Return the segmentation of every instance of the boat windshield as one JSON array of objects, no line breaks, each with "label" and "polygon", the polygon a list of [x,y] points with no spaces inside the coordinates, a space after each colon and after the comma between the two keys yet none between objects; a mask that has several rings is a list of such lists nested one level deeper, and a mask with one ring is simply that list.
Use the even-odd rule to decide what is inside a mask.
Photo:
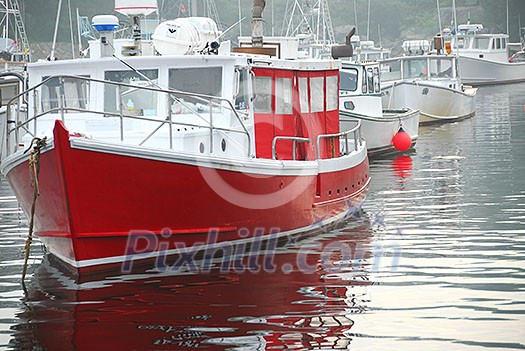
[{"label": "boat windshield", "polygon": [[340,71],[340,89],[344,91],[355,91],[357,90],[358,82],[358,73],[357,69],[351,68],[347,69],[345,69]]},{"label": "boat windshield", "polygon": [[472,43],[472,48],[475,49],[480,49],[485,50],[489,49],[490,39],[491,38],[479,37],[474,37]]},{"label": "boat windshield", "polygon": [[430,77],[447,78],[453,78],[453,65],[452,60],[439,58],[429,58]]},{"label": "boat windshield", "polygon": [[[218,97],[222,96],[222,78],[223,73],[222,67],[192,67],[188,68],[173,68],[169,69],[169,88],[188,93],[200,94]],[[195,104],[198,110],[202,104],[207,104],[206,100],[202,98],[187,96],[183,98],[185,106],[188,103]]]},{"label": "boat windshield", "polygon": [[[53,77],[43,84],[41,94],[42,94],[41,101],[41,111],[47,111],[59,108],[63,103],[62,107],[86,109],[87,108],[88,102],[88,96],[89,86],[87,81],[73,78],[63,78],[62,83],[57,77]],[[43,81],[44,81],[50,77],[42,77]],[[62,95],[64,100],[59,99]],[[81,76],[85,78],[90,76]]]},{"label": "boat windshield", "polygon": [[105,80],[120,83],[124,83],[137,86],[137,88],[127,87],[123,87],[118,88],[116,85],[104,84],[104,110],[108,112],[118,112],[121,105],[130,113],[137,115],[153,116],[157,114],[157,105],[158,99],[155,92],[138,89],[141,87],[154,87],[158,79],[158,70],[154,69],[142,70],[136,72],[128,70],[110,71],[105,71]]},{"label": "boat windshield", "polygon": [[418,78],[427,77],[428,72],[427,69],[427,59],[415,59],[413,60],[404,60],[403,65],[403,78]]}]

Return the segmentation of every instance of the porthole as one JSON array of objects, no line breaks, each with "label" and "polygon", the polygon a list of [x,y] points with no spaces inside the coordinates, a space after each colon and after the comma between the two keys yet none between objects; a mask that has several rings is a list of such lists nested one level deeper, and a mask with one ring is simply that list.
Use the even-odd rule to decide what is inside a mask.
[{"label": "porthole", "polygon": [[200,143],[199,147],[199,151],[202,153],[204,153],[205,147],[203,143]]},{"label": "porthole", "polygon": [[224,153],[226,150],[226,143],[225,139],[222,139],[221,144],[221,148]]}]

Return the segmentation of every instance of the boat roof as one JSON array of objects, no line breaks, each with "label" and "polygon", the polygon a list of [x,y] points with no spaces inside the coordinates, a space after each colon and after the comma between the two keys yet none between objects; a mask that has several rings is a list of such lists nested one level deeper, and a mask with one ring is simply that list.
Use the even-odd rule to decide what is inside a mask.
[{"label": "boat roof", "polygon": [[316,59],[288,60],[271,58],[260,55],[258,56],[242,54],[233,54],[231,55],[188,55],[166,56],[147,56],[125,57],[121,60],[114,57],[105,57],[93,59],[89,58],[81,59],[69,59],[57,61],[41,61],[33,63],[29,63],[27,68],[29,72],[41,72],[55,75],[58,71],[62,74],[85,74],[86,72],[104,70],[116,70],[129,69],[122,61],[135,68],[142,69],[153,69],[163,67],[187,67],[210,66],[233,66],[237,65],[244,66],[248,65],[280,69],[293,70],[323,71],[326,70],[338,70],[341,65],[339,60]]}]

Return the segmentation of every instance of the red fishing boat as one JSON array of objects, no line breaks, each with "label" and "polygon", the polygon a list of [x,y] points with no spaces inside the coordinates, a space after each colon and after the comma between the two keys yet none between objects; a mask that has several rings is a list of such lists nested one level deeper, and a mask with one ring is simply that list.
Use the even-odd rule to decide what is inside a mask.
[{"label": "red fishing boat", "polygon": [[100,32],[100,40],[91,43],[90,58],[30,63],[27,68],[29,79],[24,98],[13,98],[7,108],[8,116],[3,139],[1,170],[9,181],[22,207],[34,224],[34,230],[49,251],[68,265],[79,270],[95,270],[125,262],[136,262],[197,249],[218,248],[225,242],[252,243],[254,238],[266,238],[315,230],[337,222],[364,201],[370,181],[366,145],[360,134],[359,125],[351,130],[340,130],[338,103],[340,62],[336,60],[290,60],[278,58],[278,47],[264,47],[256,30],[263,20],[255,15],[253,45],[232,53],[227,44],[211,40],[220,36],[212,20],[201,18],[180,19],[159,24],[151,41],[140,41],[140,34],[130,39],[114,39],[112,30],[119,26],[115,16],[99,16],[92,21]]}]

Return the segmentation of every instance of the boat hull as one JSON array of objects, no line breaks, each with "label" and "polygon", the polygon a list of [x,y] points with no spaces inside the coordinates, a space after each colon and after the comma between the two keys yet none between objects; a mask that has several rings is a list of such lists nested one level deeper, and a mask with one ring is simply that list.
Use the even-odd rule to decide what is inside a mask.
[{"label": "boat hull", "polygon": [[412,140],[412,147],[415,145],[418,138],[419,122],[419,112],[416,110],[385,110],[381,117],[364,116],[346,111],[340,111],[340,117],[341,129],[350,128],[356,124],[358,120],[361,121],[361,132],[367,143],[368,155],[371,157],[389,153],[397,152],[393,144],[392,140],[401,127],[409,134]]},{"label": "boat hull", "polygon": [[[358,207],[365,198],[370,180],[365,147],[361,155],[346,158],[347,168],[343,170],[332,170],[316,165],[323,162],[291,161],[304,166],[286,169],[283,161],[265,160],[260,168],[243,166],[242,162],[214,163],[183,155],[172,155],[166,152],[155,154],[151,149],[141,153],[135,148],[119,147],[69,135],[61,123],[57,121],[53,142],[46,147],[41,155],[39,180],[40,194],[36,202],[35,231],[50,252],[75,269],[96,270],[132,261],[159,260],[159,252],[163,255],[179,254],[189,248],[220,247],[223,242],[253,242],[253,238],[275,235],[282,235],[321,228],[345,217],[349,210]],[[5,159],[1,166],[24,210],[28,214],[33,200],[27,155]]]},{"label": "boat hull", "polygon": [[419,124],[426,124],[444,122],[453,122],[473,116],[476,110],[475,103],[476,88],[466,87],[462,90],[434,85],[419,81],[405,81],[392,84],[384,84],[382,88],[383,101],[383,105],[389,108],[400,108],[407,107],[420,110],[420,115]]},{"label": "boat hull", "polygon": [[466,84],[477,86],[484,85],[524,82],[525,80],[525,62],[512,63],[504,62],[500,62],[477,58],[459,55],[459,59],[462,81]]}]

